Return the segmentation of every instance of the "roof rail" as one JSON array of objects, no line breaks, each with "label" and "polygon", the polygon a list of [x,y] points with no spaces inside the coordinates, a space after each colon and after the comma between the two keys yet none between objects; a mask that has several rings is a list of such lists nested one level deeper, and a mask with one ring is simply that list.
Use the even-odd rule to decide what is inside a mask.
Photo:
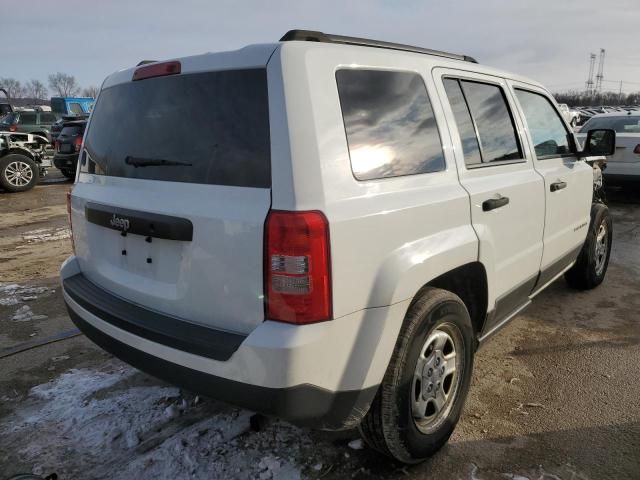
[{"label": "roof rail", "polygon": [[289,30],[279,41],[306,41],[328,43],[333,43],[373,47],[427,54],[457,60],[478,63],[474,58],[466,55],[456,54],[414,46],[369,39],[329,34],[317,31],[303,30]]},{"label": "roof rail", "polygon": [[135,66],[139,66],[148,64],[157,62],[157,60],[142,60]]}]

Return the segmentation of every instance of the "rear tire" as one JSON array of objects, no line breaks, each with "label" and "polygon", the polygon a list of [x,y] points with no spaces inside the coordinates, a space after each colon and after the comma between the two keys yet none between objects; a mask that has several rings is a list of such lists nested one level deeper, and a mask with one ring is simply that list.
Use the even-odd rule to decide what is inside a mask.
[{"label": "rear tire", "polygon": [[605,277],[609,262],[612,243],[612,221],[607,206],[603,204],[593,204],[589,229],[581,251],[574,265],[565,274],[566,282],[573,288],[583,290],[592,289],[601,284]]},{"label": "rear tire", "polygon": [[28,190],[34,187],[37,183],[39,179],[39,168],[33,160],[26,156],[18,154],[10,154],[0,158],[0,186],[4,189],[10,192],[20,192]]},{"label": "rear tire", "polygon": [[362,437],[371,448],[405,463],[418,463],[437,452],[447,441],[458,422],[470,384],[475,346],[474,336],[469,313],[459,297],[450,292],[429,287],[416,302],[409,308],[383,381],[369,410],[359,427]]}]

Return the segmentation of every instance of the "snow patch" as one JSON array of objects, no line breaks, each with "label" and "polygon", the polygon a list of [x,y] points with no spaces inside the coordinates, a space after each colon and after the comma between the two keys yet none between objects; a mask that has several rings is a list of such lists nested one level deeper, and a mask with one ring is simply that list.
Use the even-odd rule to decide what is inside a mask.
[{"label": "snow patch", "polygon": [[[12,306],[35,300],[41,297],[50,295],[56,291],[43,286],[24,286],[17,284],[4,284],[0,283],[0,306]],[[31,309],[23,306],[15,312],[14,317],[17,315],[19,318],[11,318],[17,321],[34,320],[46,318],[48,316],[34,316],[33,312],[29,313]]]},{"label": "snow patch", "polygon": [[117,367],[118,362],[110,361],[102,370],[72,369],[48,383],[32,388],[28,399],[0,423],[0,451],[11,449],[24,461],[43,466],[45,471],[55,471],[63,478],[129,480],[133,478],[192,478],[199,479],[222,478],[246,478],[298,480],[305,466],[297,463],[296,456],[302,456],[301,447],[308,451],[315,448],[307,432],[277,420],[262,432],[252,432],[249,425],[252,413],[225,406],[216,402],[182,395],[178,388],[153,384],[136,370],[129,367]]},{"label": "snow patch", "polygon": [[49,228],[44,228],[33,230],[26,232],[22,235],[23,240],[30,244],[35,243],[39,243],[66,239],[71,237],[71,230],[67,227],[51,227]]},{"label": "snow patch", "polygon": [[22,307],[18,308],[14,314],[10,319],[17,322],[22,322],[26,321],[47,319],[49,317],[46,315],[35,315],[31,309],[28,305],[23,305]]}]

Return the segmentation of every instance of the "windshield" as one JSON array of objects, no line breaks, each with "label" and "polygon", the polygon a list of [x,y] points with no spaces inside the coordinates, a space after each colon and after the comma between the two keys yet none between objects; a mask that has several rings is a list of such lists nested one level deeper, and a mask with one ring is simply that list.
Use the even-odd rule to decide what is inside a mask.
[{"label": "windshield", "polygon": [[595,129],[612,129],[619,133],[640,133],[640,115],[627,115],[623,116],[611,116],[591,118],[581,129],[579,133],[586,133],[590,130]]},{"label": "windshield", "polygon": [[267,82],[265,69],[249,69],[168,76],[124,83],[102,90],[95,106],[85,143],[88,156],[82,155],[81,172],[129,178],[269,188],[271,183]]}]

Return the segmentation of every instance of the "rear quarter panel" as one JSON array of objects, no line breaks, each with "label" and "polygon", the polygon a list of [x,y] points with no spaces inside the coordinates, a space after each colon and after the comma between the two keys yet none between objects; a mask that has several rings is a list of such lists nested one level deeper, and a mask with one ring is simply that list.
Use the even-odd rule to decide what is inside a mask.
[{"label": "rear quarter panel", "polygon": [[[276,209],[303,210],[322,210],[330,221],[331,258],[334,318],[362,309],[386,306],[412,298],[425,283],[454,267],[478,260],[477,238],[471,226],[468,195],[459,184],[449,136],[442,117],[442,109],[429,74],[432,64],[428,57],[376,49],[330,45],[319,45],[309,48],[302,42],[287,42],[277,51],[272,60],[282,71],[287,126],[290,133],[289,150],[284,157],[273,160],[273,176],[272,207]],[[424,79],[438,123],[448,169],[440,172],[359,182],[353,177],[335,77],[336,69],[357,67],[417,72]]]}]

